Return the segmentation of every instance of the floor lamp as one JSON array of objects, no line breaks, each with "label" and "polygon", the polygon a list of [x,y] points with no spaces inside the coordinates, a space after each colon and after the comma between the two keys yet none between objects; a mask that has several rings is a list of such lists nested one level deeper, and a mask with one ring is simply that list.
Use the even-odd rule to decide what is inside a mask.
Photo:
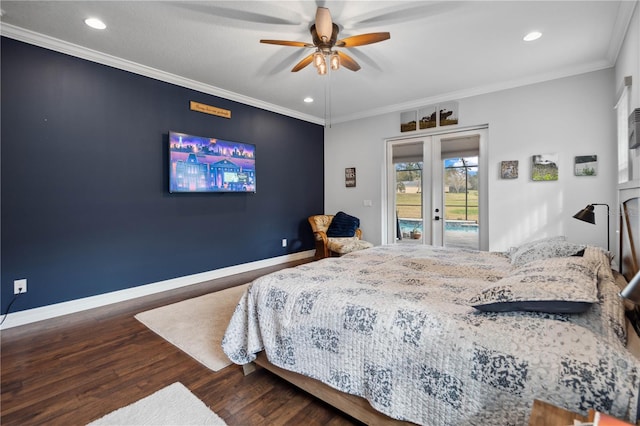
[{"label": "floor lamp", "polygon": [[610,216],[610,210],[608,204],[594,203],[588,205],[583,209],[574,215],[573,218],[575,218],[585,222],[590,223],[595,225],[596,223],[595,221],[594,206],[601,205],[607,207],[607,250],[610,251],[610,222],[609,224]]}]

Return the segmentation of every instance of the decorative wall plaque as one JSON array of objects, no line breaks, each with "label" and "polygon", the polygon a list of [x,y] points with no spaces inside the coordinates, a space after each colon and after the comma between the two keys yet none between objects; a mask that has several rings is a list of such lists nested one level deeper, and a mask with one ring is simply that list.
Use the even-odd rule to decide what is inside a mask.
[{"label": "decorative wall plaque", "polygon": [[231,111],[224,109],[208,105],[193,101],[190,101],[190,108],[191,110],[213,115],[218,116],[225,118],[231,118]]},{"label": "decorative wall plaque", "polygon": [[354,167],[352,168],[346,168],[345,171],[345,186],[348,187],[355,187],[356,185],[356,168]]}]

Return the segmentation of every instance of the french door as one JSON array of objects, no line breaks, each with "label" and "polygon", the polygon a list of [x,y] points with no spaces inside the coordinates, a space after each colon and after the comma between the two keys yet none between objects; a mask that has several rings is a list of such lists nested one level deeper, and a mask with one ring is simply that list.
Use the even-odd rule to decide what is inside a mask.
[{"label": "french door", "polygon": [[[386,177],[383,243],[424,244],[439,246],[456,246],[484,250],[488,249],[486,206],[486,156],[481,154],[486,151],[486,127],[472,130],[462,130],[410,138],[386,140]],[[459,183],[464,171],[464,184]]]},{"label": "french door", "polygon": [[440,162],[440,148],[439,139],[429,136],[423,137],[387,142],[387,216],[388,220],[387,229],[387,242],[406,242],[438,245],[442,245],[442,227],[438,226],[442,218],[442,204],[440,192],[432,188],[441,188],[441,174],[437,172]]}]

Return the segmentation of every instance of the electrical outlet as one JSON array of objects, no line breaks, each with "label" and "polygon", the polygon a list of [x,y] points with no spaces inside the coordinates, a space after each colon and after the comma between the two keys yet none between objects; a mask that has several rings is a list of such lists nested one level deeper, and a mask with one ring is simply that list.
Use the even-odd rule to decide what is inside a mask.
[{"label": "electrical outlet", "polygon": [[25,293],[27,292],[27,279],[21,279],[17,280],[14,280],[14,294]]},{"label": "electrical outlet", "polygon": [[282,247],[285,247],[286,249],[287,245],[287,239],[285,238],[286,239],[282,239]]}]

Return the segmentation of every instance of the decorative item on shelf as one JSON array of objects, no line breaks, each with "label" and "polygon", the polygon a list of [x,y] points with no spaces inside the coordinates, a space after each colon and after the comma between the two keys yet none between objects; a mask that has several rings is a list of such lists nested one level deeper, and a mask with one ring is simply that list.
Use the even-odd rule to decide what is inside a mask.
[{"label": "decorative item on shelf", "polygon": [[608,204],[598,203],[594,203],[588,205],[573,216],[573,218],[592,224],[596,225],[594,210],[594,206],[601,205],[607,207],[607,250],[610,250],[610,233],[609,228],[610,212]]}]

